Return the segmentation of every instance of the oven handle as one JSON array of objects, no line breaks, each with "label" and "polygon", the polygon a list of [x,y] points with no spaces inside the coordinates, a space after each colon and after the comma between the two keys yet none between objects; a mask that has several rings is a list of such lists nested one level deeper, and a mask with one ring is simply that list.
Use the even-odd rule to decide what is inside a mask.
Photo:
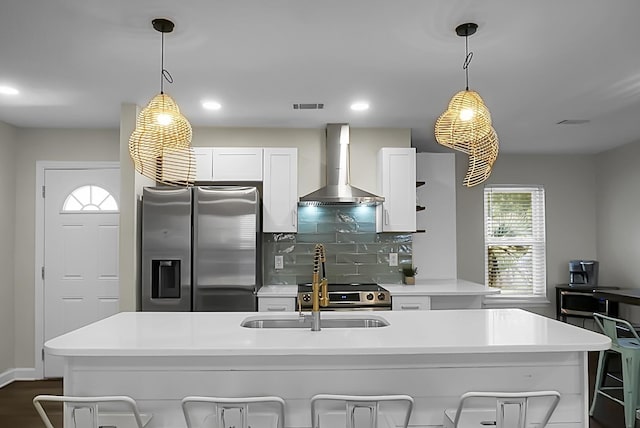
[{"label": "oven handle", "polygon": [[593,315],[593,312],[589,312],[580,310],[571,309],[561,308],[561,314],[572,315],[586,316],[588,317]]},{"label": "oven handle", "polygon": [[[392,306],[379,306],[357,307],[352,306],[350,307],[320,307],[321,312],[328,311],[326,312],[333,311],[337,312],[358,311],[383,311],[392,310]],[[309,307],[302,307],[302,311],[309,311],[313,308]]]},{"label": "oven handle", "polygon": [[570,291],[565,291],[564,290],[560,291],[560,293],[562,296],[567,295],[584,296],[588,296],[593,297],[594,292],[590,292]]}]

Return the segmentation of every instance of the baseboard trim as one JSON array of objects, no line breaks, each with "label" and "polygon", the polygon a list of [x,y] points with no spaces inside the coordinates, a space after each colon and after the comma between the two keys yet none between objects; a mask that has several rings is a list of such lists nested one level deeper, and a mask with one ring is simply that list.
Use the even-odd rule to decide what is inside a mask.
[{"label": "baseboard trim", "polygon": [[35,368],[15,368],[13,369],[9,369],[4,372],[0,373],[0,388],[5,386],[17,380],[35,380],[40,379],[36,374]]}]

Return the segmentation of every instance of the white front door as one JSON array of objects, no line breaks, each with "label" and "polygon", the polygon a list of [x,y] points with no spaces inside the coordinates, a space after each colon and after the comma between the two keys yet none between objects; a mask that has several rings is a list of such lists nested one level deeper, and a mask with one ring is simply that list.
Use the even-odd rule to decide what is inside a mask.
[{"label": "white front door", "polygon": [[[118,168],[100,168],[96,169],[46,169],[44,175],[45,190],[44,213],[44,341],[119,312],[118,248],[120,172]],[[62,358],[44,354],[44,377],[61,377],[63,373]]]}]

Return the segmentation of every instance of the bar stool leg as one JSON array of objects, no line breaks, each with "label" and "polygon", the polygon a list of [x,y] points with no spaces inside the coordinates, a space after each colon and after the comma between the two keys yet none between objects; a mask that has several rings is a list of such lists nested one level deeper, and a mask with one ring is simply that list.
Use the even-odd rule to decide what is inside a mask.
[{"label": "bar stool leg", "polygon": [[633,355],[625,352],[622,356],[623,358],[623,385],[625,422],[626,428],[634,428],[635,424],[635,414],[638,401],[638,386],[640,370],[638,366],[640,362],[633,358]]},{"label": "bar stool leg", "polygon": [[602,386],[605,369],[606,361],[608,350],[603,350],[599,352],[598,364],[594,386],[594,390],[592,402],[591,407],[589,413],[590,416],[593,416],[597,400],[600,394],[599,393],[600,389]]}]

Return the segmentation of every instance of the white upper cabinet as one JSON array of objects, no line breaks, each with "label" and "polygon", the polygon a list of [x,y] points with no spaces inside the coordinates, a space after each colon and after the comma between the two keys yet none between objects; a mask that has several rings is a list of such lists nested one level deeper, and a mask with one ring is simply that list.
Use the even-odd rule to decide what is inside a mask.
[{"label": "white upper cabinet", "polygon": [[378,165],[379,193],[385,198],[385,202],[377,207],[377,226],[379,232],[416,232],[416,148],[382,148],[378,153]]},{"label": "white upper cabinet", "polygon": [[263,148],[214,148],[212,157],[213,167],[213,179],[216,181],[263,181]]},{"label": "white upper cabinet", "polygon": [[208,147],[193,147],[193,152],[195,157],[196,171],[196,181],[208,181],[212,180],[213,175],[213,171],[212,169],[213,165],[212,158],[213,153],[213,149]]},{"label": "white upper cabinet", "polygon": [[196,160],[196,181],[263,181],[263,149],[250,147],[244,148],[198,147],[194,147],[194,153]]},{"label": "white upper cabinet", "polygon": [[298,201],[297,170],[297,148],[264,148],[263,212],[263,232],[267,233],[286,232],[297,232],[297,205]]}]

